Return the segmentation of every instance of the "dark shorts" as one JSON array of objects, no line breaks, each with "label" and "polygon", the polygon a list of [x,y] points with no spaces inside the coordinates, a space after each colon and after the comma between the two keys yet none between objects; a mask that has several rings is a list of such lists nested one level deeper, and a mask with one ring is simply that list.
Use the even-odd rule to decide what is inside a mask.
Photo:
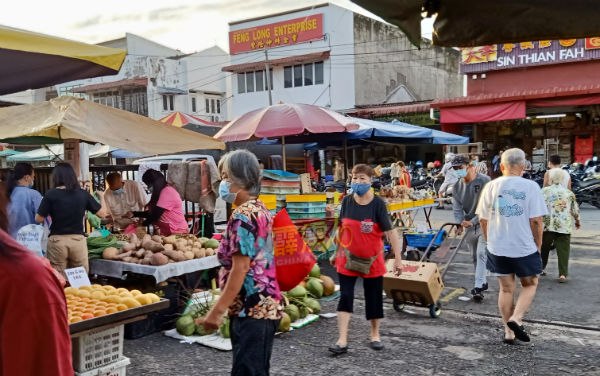
[{"label": "dark shorts", "polygon": [[487,251],[487,269],[496,276],[505,276],[513,274],[520,278],[525,277],[538,276],[542,271],[542,262],[541,255],[537,251],[527,256],[516,258],[507,257],[494,255]]},{"label": "dark shorts", "polygon": [[274,336],[279,324],[279,320],[257,319],[246,317],[242,318],[238,317],[231,317],[230,328],[231,339],[233,350],[233,362],[231,376],[269,376],[270,362],[273,344]]}]

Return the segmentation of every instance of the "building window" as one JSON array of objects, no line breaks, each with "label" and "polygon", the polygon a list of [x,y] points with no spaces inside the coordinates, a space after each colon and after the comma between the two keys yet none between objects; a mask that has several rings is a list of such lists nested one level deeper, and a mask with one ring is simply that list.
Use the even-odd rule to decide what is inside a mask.
[{"label": "building window", "polygon": [[173,111],[174,109],[174,95],[169,95],[163,94],[163,110],[166,111]]},{"label": "building window", "polygon": [[210,104],[209,99],[205,99],[205,111],[206,113],[210,113]]},{"label": "building window", "polygon": [[[238,88],[238,93],[244,93],[246,92],[245,77],[245,73],[239,73],[237,74]],[[207,106],[207,111],[205,112],[209,112],[208,109],[208,104]]]},{"label": "building window", "polygon": [[[119,90],[115,90],[100,92],[96,92],[92,94],[92,100],[97,103],[139,114],[144,116],[148,116],[147,95],[146,87],[136,87],[134,88],[124,88]],[[163,106],[165,100],[163,96]]]},{"label": "building window", "polygon": [[324,80],[324,64],[321,60],[321,62],[318,62],[314,63],[314,74],[315,72],[314,79],[314,84],[323,84]]},{"label": "building window", "polygon": [[265,89],[264,78],[264,71],[256,71],[255,73],[254,71],[255,77],[256,91],[262,91]]},{"label": "building window", "polygon": [[162,96],[163,102],[163,110],[166,111],[168,110],[168,100],[166,95],[164,95]]},{"label": "building window", "polygon": [[216,100],[217,109],[217,113],[220,114],[221,112],[221,102],[220,100]]},{"label": "building window", "polygon": [[72,90],[79,87],[83,86],[81,83],[77,85],[63,86],[59,87],[58,94],[58,96],[63,96],[68,95],[76,97],[85,99],[89,99],[89,95],[85,93],[73,93]]},{"label": "building window", "polygon": [[304,86],[309,86],[313,85],[313,65],[312,63],[310,64],[305,64],[304,67]]},{"label": "building window", "polygon": [[215,99],[211,99],[211,113],[215,113]]},{"label": "building window", "polygon": [[293,67],[294,81],[294,87],[298,87],[303,86],[302,71],[302,65],[296,65]]},{"label": "building window", "polygon": [[284,67],[284,88],[291,88],[293,79],[292,76],[292,67],[290,66],[286,66],[288,67]]},{"label": "building window", "polygon": [[254,92],[254,74],[251,72],[245,74],[246,80],[246,92],[251,93],[249,92]]},{"label": "building window", "polygon": [[192,112],[194,112],[195,114],[196,110],[196,98],[194,97],[191,98],[191,102]]}]

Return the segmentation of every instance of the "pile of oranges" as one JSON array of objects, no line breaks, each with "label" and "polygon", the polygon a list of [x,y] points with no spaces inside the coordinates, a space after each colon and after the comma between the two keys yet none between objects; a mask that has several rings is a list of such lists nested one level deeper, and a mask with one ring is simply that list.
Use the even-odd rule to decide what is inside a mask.
[{"label": "pile of oranges", "polygon": [[65,293],[67,302],[68,316],[69,323],[75,323],[81,321],[138,307],[145,305],[159,302],[160,298],[155,294],[144,294],[138,290],[128,290],[124,288],[118,288],[108,285],[103,286],[95,284],[90,286],[84,286],[77,288],[69,287],[65,288]]}]

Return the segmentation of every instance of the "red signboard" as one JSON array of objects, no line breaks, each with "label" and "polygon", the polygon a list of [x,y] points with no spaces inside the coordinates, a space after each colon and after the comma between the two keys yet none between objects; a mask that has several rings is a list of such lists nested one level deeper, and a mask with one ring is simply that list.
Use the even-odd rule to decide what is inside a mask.
[{"label": "red signboard", "polygon": [[318,14],[309,16],[298,18],[281,22],[233,31],[229,32],[229,38],[230,54],[236,54],[250,51],[282,46],[289,45],[323,38],[323,14]]}]

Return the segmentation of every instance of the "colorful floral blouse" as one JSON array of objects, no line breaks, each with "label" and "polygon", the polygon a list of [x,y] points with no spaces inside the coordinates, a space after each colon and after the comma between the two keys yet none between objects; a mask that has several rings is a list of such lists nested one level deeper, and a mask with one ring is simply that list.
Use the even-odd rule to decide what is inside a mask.
[{"label": "colorful floral blouse", "polygon": [[544,216],[544,231],[556,232],[566,234],[571,234],[573,226],[573,219],[579,220],[579,208],[575,196],[573,192],[559,184],[554,184],[541,189],[548,207],[549,215]]},{"label": "colorful floral blouse", "polygon": [[249,257],[251,261],[250,268],[245,278],[243,286],[228,312],[229,316],[250,317],[258,319],[280,319],[283,307],[281,303],[282,297],[276,277],[276,268],[274,263],[271,214],[260,200],[251,200],[235,208],[229,220],[225,236],[221,242],[218,254],[219,260],[222,266],[219,277],[219,285],[222,290],[228,279],[232,266],[233,255],[237,252]]}]

